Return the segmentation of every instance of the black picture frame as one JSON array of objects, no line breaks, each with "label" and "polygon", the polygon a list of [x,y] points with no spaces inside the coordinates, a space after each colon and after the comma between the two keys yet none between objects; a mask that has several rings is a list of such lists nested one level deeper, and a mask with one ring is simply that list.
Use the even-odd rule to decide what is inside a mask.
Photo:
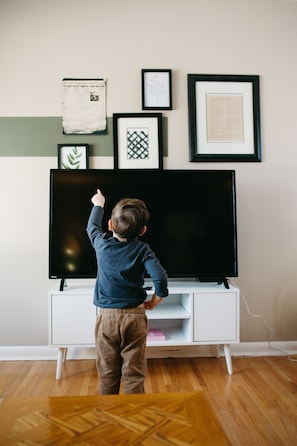
[{"label": "black picture frame", "polygon": [[222,75],[188,74],[188,114],[190,162],[261,162],[260,105],[259,75]]},{"label": "black picture frame", "polygon": [[142,110],[172,110],[172,69],[142,69]]},{"label": "black picture frame", "polygon": [[114,169],[163,169],[163,147],[162,124],[162,113],[114,113],[113,118],[114,160]]},{"label": "black picture frame", "polygon": [[58,169],[89,169],[89,144],[77,144],[58,144]]}]

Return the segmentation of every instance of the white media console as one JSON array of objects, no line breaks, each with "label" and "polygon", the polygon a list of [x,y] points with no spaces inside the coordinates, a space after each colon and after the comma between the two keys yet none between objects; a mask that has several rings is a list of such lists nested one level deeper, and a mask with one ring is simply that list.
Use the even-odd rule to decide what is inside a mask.
[{"label": "white media console", "polygon": [[[223,345],[228,373],[232,375],[232,363],[230,351],[230,344],[239,343],[239,318],[240,292],[238,288],[232,286],[228,289],[223,284],[207,283],[201,283],[194,281],[174,281],[169,283],[169,295],[153,310],[147,312],[149,323],[149,329],[161,329],[165,336],[165,340],[159,341],[155,340],[146,342],[148,347],[162,347],[162,357],[171,357],[172,347],[180,347],[206,345],[217,345],[217,357],[219,353],[219,346]],[[56,379],[61,379],[62,365],[66,358],[67,347],[94,347],[94,330],[95,322],[98,311],[93,304],[93,286],[80,283],[74,284],[65,287],[63,291],[59,291],[59,286],[54,287],[49,293],[49,345],[58,349],[58,353],[56,373]],[[146,286],[153,285],[148,282]]]}]

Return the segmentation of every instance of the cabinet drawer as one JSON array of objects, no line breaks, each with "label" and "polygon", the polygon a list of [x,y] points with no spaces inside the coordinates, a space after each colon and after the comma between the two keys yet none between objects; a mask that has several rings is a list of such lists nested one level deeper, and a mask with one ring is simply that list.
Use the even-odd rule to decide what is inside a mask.
[{"label": "cabinet drawer", "polygon": [[238,308],[239,303],[238,294],[235,292],[230,291],[225,293],[218,293],[220,292],[194,294],[194,342],[225,343],[235,342],[238,341],[239,335],[239,328],[238,321],[239,317]]},{"label": "cabinet drawer", "polygon": [[62,294],[51,296],[51,309],[50,332],[50,340],[52,345],[94,345],[94,329],[96,317],[96,309],[92,301],[92,297],[87,295],[75,295],[65,294],[65,296]]}]

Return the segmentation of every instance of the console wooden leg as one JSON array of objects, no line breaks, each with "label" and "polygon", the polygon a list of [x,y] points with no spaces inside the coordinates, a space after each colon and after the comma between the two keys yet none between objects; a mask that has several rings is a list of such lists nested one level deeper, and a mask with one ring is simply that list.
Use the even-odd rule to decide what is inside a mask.
[{"label": "console wooden leg", "polygon": [[64,350],[63,355],[63,362],[64,364],[67,358],[67,351],[68,351],[67,347],[62,350]]},{"label": "console wooden leg", "polygon": [[62,365],[65,359],[66,359],[66,356],[65,349],[67,353],[67,349],[63,348],[59,348],[58,351],[57,365],[56,370],[56,380],[60,380],[61,376],[62,369]]},{"label": "console wooden leg", "polygon": [[224,347],[224,351],[226,362],[228,373],[231,374],[233,373],[232,362],[230,348],[230,344],[225,344]]}]

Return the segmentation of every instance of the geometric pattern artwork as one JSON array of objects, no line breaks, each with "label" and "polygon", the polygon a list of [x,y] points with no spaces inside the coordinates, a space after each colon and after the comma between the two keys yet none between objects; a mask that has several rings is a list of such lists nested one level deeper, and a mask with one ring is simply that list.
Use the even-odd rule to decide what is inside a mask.
[{"label": "geometric pattern artwork", "polygon": [[149,128],[127,128],[127,159],[149,159]]},{"label": "geometric pattern artwork", "polygon": [[108,446],[112,445],[139,446],[184,446],[188,445],[207,446],[227,446],[231,445],[222,428],[211,411],[201,392],[194,392],[184,393],[130,395],[84,396],[73,397],[7,398],[0,399],[0,444],[4,446],[47,446],[51,445],[60,446],[64,445],[79,446]]}]

